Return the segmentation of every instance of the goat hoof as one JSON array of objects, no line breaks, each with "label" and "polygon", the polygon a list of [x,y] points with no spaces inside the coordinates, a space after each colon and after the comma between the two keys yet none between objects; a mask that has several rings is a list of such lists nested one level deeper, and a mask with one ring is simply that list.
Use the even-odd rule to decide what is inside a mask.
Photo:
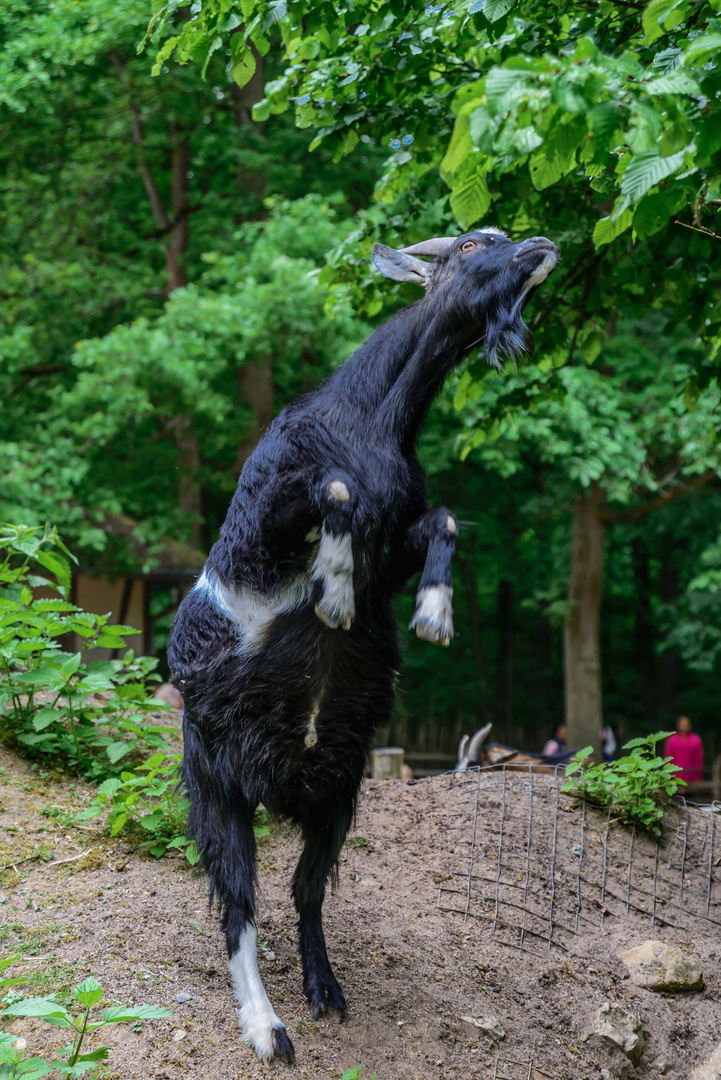
[{"label": "goat hoof", "polygon": [[448,586],[439,585],[421,588],[417,595],[417,608],[408,628],[415,631],[419,639],[445,647],[449,646],[453,636],[453,625],[451,599],[453,590]]},{"label": "goat hoof", "polygon": [[331,1011],[337,1012],[342,1022],[346,1011],[346,1002],[340,987],[334,979],[332,983],[317,984],[314,988],[307,988],[305,992],[314,1020],[317,1020],[326,1015]]},{"label": "goat hoof", "polygon": [[293,1045],[286,1031],[285,1027],[273,1028],[272,1041],[273,1059],[278,1059],[289,1065],[295,1064],[295,1053]]},{"label": "goat hoof", "polygon": [[345,630],[350,630],[353,622],[353,616],[347,613],[344,617],[337,614],[326,610],[322,607],[322,602],[318,602],[315,606],[314,610],[317,617],[330,629],[338,629],[339,627]]}]

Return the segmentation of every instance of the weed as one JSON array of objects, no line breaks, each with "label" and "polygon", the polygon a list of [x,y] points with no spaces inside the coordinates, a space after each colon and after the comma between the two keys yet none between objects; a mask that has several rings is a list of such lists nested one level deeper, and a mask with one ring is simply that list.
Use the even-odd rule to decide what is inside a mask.
[{"label": "weed", "polygon": [[672,733],[662,732],[643,738],[636,738],[625,744],[623,749],[630,751],[628,755],[612,762],[593,765],[584,769],[584,762],[593,749],[588,747],[578,752],[567,767],[565,776],[570,777],[563,786],[562,791],[579,797],[583,796],[591,802],[606,807],[624,824],[638,826],[657,836],[661,835],[661,827],[664,809],[684,781],[678,778],[679,767],[672,764],[672,758],[657,756],[656,745]]},{"label": "weed", "polygon": [[362,834],[346,838],[346,845],[355,850],[360,850],[369,846],[369,841]]},{"label": "weed", "polygon": [[[74,988],[71,993],[72,1004],[69,1008],[54,1000],[57,994],[41,997],[20,997],[0,1010],[0,1015],[11,1017],[30,1017],[42,1019],[54,1026],[71,1030],[71,1042],[57,1051],[58,1057],[51,1061],[39,1057],[29,1058],[25,1056],[24,1040],[18,1040],[17,1035],[0,1031],[0,1076],[5,1080],[23,1077],[27,1080],[38,1080],[54,1070],[67,1077],[76,1077],[84,1074],[92,1080],[91,1072],[96,1064],[108,1059],[109,1049],[103,1046],[86,1053],[81,1052],[87,1034],[112,1024],[123,1023],[139,1024],[148,1019],[169,1017],[173,1014],[166,1009],[148,1005],[133,1008],[117,1005],[104,1009],[100,1020],[90,1021],[90,1011],[104,996],[103,986],[91,975]],[[0,972],[9,967],[17,958],[12,956],[0,961]],[[20,978],[0,978],[0,987],[24,981]]]},{"label": "weed", "polygon": [[[361,1064],[348,1070],[339,1080],[365,1080],[361,1076],[361,1071],[365,1067]],[[366,1079],[368,1080],[377,1080],[377,1077],[372,1077]]]},{"label": "weed", "polygon": [[[126,636],[139,632],[130,627],[109,624],[110,615],[89,614],[68,601],[72,557],[54,529],[4,525],[0,526],[0,730],[30,757],[52,764],[61,763],[96,781],[119,772],[121,759],[127,761],[149,750],[168,750],[164,739],[167,729],[145,723],[146,715],[165,707],[150,695],[149,683],[160,678],[152,672],[158,661],[150,658],[138,658],[126,647]],[[86,662],[87,651],[97,646],[124,652],[122,659]],[[79,652],[61,650],[57,639],[73,632],[83,643]],[[50,589],[56,597],[36,600],[31,589],[38,585]]]}]

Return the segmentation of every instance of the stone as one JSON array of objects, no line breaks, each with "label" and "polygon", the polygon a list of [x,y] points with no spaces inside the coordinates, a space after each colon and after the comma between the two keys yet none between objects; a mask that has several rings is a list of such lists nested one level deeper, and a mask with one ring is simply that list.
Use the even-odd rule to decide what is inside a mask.
[{"label": "stone", "polygon": [[615,1050],[620,1050],[634,1065],[638,1064],[646,1044],[646,1040],[641,1023],[636,1017],[621,1006],[610,1002],[605,1002],[598,1011],[595,1022],[594,1035],[607,1046]]},{"label": "stone", "polygon": [[716,1048],[710,1058],[695,1068],[690,1075],[690,1080],[721,1080],[721,1042]]},{"label": "stone", "polygon": [[177,993],[177,1002],[181,1004],[186,1003],[192,1000],[191,995],[184,993]]},{"label": "stone", "polygon": [[656,992],[675,992],[704,989],[702,968],[696,958],[675,946],[666,944],[660,941],[648,940],[638,946],[620,954],[619,959],[627,968],[634,985]]},{"label": "stone", "polygon": [[497,1042],[504,1041],[506,1033],[497,1019],[492,1016],[488,1016],[480,1018],[475,1018],[468,1016],[462,1016],[461,1019],[492,1039]]}]

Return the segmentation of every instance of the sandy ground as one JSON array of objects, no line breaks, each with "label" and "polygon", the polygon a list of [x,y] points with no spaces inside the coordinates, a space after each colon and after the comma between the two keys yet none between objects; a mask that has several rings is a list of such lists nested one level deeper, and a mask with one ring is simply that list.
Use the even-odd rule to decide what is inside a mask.
[{"label": "sandy ground", "polygon": [[[363,1062],[362,1076],[382,1080],[457,1080],[475,1076],[531,1080],[601,1080],[601,1067],[616,1076],[685,1078],[721,1039],[721,944],[717,928],[700,922],[683,941],[703,962],[706,991],[672,997],[638,989],[629,982],[615,954],[652,936],[679,943],[679,933],[665,927],[650,934],[647,922],[633,913],[577,940],[572,951],[517,952],[492,939],[489,922],[446,912],[439,904],[439,890],[457,864],[458,848],[442,822],[458,793],[448,777],[412,782],[367,782],[352,839],[342,855],[338,889],[326,900],[325,917],[329,954],[349,1004],[347,1020],[312,1021],[303,997],[289,884],[298,851],[296,839],[279,825],[260,843],[259,960],[264,984],[296,1047],[297,1066],[260,1065],[241,1040],[216,916],[208,912],[205,878],[179,858],[145,859],[124,842],[111,841],[92,822],[83,828],[61,825],[57,812],[79,810],[90,793],[84,784],[43,777],[9,752],[0,751],[0,880],[1,955],[21,954],[14,972],[28,975],[27,992],[67,994],[68,987],[90,973],[102,980],[108,1001],[163,1005],[173,1010],[173,1018],[144,1023],[139,1031],[123,1025],[91,1037],[90,1047],[106,1042],[112,1048],[108,1066],[99,1074],[109,1078],[252,1080],[262,1077],[335,1078]],[[619,1001],[641,1018],[649,1043],[637,1071],[584,1039],[602,1002]],[[62,1032],[34,1020],[16,1019],[4,1027],[26,1038],[35,1053],[63,1044]],[[498,1045],[462,1017],[497,1017],[507,1035]],[[177,994],[190,995],[188,1003],[178,1004]],[[52,865],[84,852],[80,860]]]}]

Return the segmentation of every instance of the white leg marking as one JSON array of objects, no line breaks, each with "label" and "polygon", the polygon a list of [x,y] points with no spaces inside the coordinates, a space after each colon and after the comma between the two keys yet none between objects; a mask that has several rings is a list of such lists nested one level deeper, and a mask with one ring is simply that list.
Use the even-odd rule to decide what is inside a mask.
[{"label": "white leg marking", "polygon": [[340,626],[344,629],[349,630],[355,616],[355,602],[353,584],[353,569],[354,569],[351,533],[336,535],[326,532],[324,525],[318,553],[311,572],[313,580],[323,581],[323,594],[315,609],[316,615],[328,626],[334,629]]},{"label": "white leg marking", "polygon": [[350,497],[349,489],[343,481],[337,480],[333,480],[329,485],[328,491],[331,498],[337,501],[344,502],[349,501]]},{"label": "white leg marking", "polygon": [[261,1061],[268,1062],[273,1059],[273,1030],[281,1028],[285,1031],[285,1026],[273,1009],[262,983],[257,964],[257,930],[254,924],[249,923],[241,936],[239,946],[230,960],[229,967],[236,994],[241,1007],[238,1012],[244,1040],[252,1046]]},{"label": "white leg marking", "polygon": [[436,585],[419,589],[416,598],[416,610],[409,627],[414,630],[420,639],[436,644],[448,646],[453,636],[452,600],[453,590],[451,586],[443,585]]}]

